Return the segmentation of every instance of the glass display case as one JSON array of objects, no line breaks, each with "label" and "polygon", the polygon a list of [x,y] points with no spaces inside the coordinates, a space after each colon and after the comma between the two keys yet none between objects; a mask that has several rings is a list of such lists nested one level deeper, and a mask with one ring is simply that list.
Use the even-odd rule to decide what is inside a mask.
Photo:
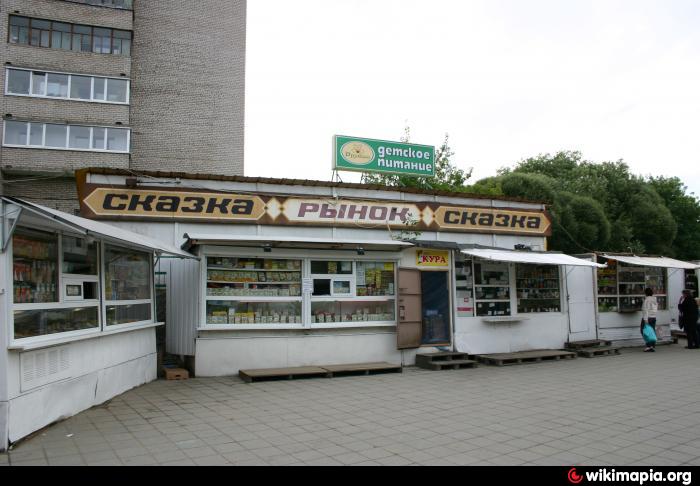
[{"label": "glass display case", "polygon": [[208,300],[206,307],[206,324],[211,325],[243,325],[266,324],[302,324],[301,301],[289,302],[251,302],[227,300],[227,301]]},{"label": "glass display case", "polygon": [[62,250],[63,254],[62,273],[74,275],[87,275],[96,276],[98,273],[98,244],[95,242],[88,243],[85,239],[64,235],[62,238]]},{"label": "glass display case", "polygon": [[457,259],[455,262],[455,288],[457,304],[457,317],[474,317],[474,284],[472,263],[472,259]]},{"label": "glass display case", "polygon": [[684,272],[684,289],[690,290],[694,298],[698,298],[698,278],[696,270],[690,270],[686,269]]},{"label": "glass display case", "polygon": [[207,281],[206,292],[208,297],[301,297],[301,260],[290,260],[251,258],[240,258],[208,257],[207,262]]},{"label": "glass display case", "polygon": [[611,259],[605,260],[599,258],[599,263],[606,263],[608,268],[601,268],[597,269],[598,291],[598,312],[615,312],[630,313],[642,311],[646,288],[651,288],[657,300],[659,311],[668,309],[667,294],[667,272],[665,268],[655,267],[646,267],[624,264]]},{"label": "glass display case", "polygon": [[14,339],[20,339],[62,333],[74,331],[99,328],[98,306],[90,307],[20,310],[14,311]]},{"label": "glass display case", "polygon": [[13,235],[13,303],[29,303],[33,304],[59,302],[58,290],[58,235],[18,228]]},{"label": "glass display case", "polygon": [[116,301],[143,300],[151,298],[151,256],[147,253],[107,245],[105,249],[105,296],[107,300]]},{"label": "glass display case", "polygon": [[559,267],[551,265],[536,265],[518,264],[516,268],[516,290],[519,313],[554,312],[561,312],[561,298],[559,274]]},{"label": "glass display case", "polygon": [[508,263],[493,263],[479,262],[474,264],[475,295],[476,311],[476,316],[507,316],[511,315],[510,301],[510,284],[509,267]]},{"label": "glass display case", "polygon": [[365,301],[357,300],[312,302],[311,307],[311,324],[324,323],[387,322],[392,323],[395,321],[395,302],[393,299],[385,301]]},{"label": "glass display case", "polygon": [[358,261],[356,264],[356,288],[357,296],[395,296],[395,271],[393,262],[368,262]]}]

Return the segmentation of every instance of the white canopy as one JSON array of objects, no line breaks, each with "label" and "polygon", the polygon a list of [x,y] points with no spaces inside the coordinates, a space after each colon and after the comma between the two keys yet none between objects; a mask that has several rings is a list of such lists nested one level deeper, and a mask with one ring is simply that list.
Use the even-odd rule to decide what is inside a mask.
[{"label": "white canopy", "polygon": [[616,260],[623,263],[634,265],[650,267],[674,268],[683,269],[695,269],[700,268],[700,265],[664,257],[648,257],[628,256],[608,255],[606,254],[601,257],[608,259]]},{"label": "white canopy", "polygon": [[79,234],[96,236],[113,242],[141,248],[153,251],[157,254],[167,254],[182,258],[196,259],[197,257],[172,245],[152,239],[143,235],[116,227],[111,225],[76,216],[40,205],[15,198],[3,197],[4,202],[18,206],[32,215],[69,229]]},{"label": "white canopy", "polygon": [[186,241],[181,248],[189,250],[194,245],[219,245],[223,244],[239,246],[258,247],[265,245],[276,248],[346,249],[355,250],[359,248],[368,251],[376,250],[395,251],[414,246],[412,243],[393,240],[367,240],[303,237],[305,236],[264,236],[246,235],[226,233],[227,234],[185,234]]},{"label": "white canopy", "polygon": [[537,264],[597,267],[605,267],[605,265],[559,253],[551,252],[542,252],[522,251],[499,249],[487,249],[476,248],[472,249],[463,249],[462,253],[487,260]]}]

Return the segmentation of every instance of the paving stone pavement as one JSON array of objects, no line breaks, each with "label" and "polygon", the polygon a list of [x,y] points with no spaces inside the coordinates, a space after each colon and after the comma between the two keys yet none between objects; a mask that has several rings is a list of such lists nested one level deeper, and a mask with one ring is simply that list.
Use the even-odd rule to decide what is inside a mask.
[{"label": "paving stone pavement", "polygon": [[432,372],[408,367],[402,374],[265,382],[246,384],[236,377],[191,379],[186,381],[157,381],[127,392],[107,403],[45,429],[18,444],[8,454],[0,454],[0,465],[487,465],[700,465],[700,388],[697,384],[700,352],[674,345],[659,347],[656,353],[644,353],[639,349],[627,349],[617,356],[510,366]]}]

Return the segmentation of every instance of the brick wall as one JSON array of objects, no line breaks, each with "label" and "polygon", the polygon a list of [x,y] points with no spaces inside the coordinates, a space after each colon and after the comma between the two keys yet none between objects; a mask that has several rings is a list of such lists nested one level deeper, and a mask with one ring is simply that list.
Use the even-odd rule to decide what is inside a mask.
[{"label": "brick wall", "polygon": [[132,169],[166,170],[213,173],[231,175],[243,175],[243,170],[246,0],[202,0],[195,2],[184,0],[143,0],[135,2],[132,97],[131,121],[133,129]]}]

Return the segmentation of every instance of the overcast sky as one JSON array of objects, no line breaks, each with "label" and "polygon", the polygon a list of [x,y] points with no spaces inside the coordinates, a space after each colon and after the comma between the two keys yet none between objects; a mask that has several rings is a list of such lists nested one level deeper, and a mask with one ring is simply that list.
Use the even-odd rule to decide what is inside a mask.
[{"label": "overcast sky", "polygon": [[[580,150],[589,161],[625,160],[635,173],[681,177],[696,194],[700,195],[700,0],[420,0],[252,0],[248,1],[246,99],[246,175],[330,180],[333,134],[342,134],[397,141],[408,124],[413,142],[439,146],[446,132],[450,135],[455,164],[464,169],[474,167],[473,181],[495,174],[498,167],[511,166],[521,158],[564,150]],[[343,173],[344,181],[358,181],[357,174]]]}]

